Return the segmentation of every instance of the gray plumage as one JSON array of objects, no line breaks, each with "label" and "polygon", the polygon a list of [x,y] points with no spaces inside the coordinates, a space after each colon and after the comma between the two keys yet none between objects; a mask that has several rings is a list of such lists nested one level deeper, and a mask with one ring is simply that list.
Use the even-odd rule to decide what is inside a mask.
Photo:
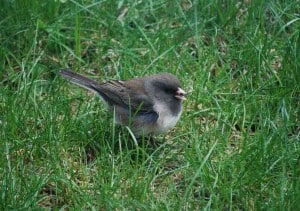
[{"label": "gray plumage", "polygon": [[122,125],[129,126],[136,135],[147,134],[158,134],[167,132],[170,128],[174,127],[180,117],[182,109],[182,100],[185,100],[186,93],[181,89],[181,85],[178,79],[173,75],[169,73],[161,73],[124,81],[111,81],[100,83],[69,70],[62,70],[58,73],[66,79],[76,84],[92,91],[98,94],[108,107],[111,112],[114,111],[115,113],[116,122]]}]

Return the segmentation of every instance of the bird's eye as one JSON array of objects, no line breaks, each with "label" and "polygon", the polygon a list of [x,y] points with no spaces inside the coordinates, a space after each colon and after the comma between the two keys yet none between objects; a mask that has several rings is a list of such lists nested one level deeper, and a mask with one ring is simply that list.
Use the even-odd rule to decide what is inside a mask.
[{"label": "bird's eye", "polygon": [[169,93],[173,93],[177,92],[173,90],[175,89],[167,88],[163,90],[165,91],[165,92],[169,94]]},{"label": "bird's eye", "polygon": [[156,87],[167,94],[172,94],[176,93],[177,88],[172,87],[172,85],[170,88],[170,85],[165,83],[159,82],[155,82],[154,85]]}]

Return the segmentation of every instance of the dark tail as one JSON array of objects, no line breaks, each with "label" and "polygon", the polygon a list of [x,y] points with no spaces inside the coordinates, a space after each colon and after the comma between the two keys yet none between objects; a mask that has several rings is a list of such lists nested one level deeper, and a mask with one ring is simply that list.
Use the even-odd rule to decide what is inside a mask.
[{"label": "dark tail", "polygon": [[98,93],[97,87],[101,86],[100,85],[97,81],[93,80],[79,74],[69,70],[65,69],[59,71],[59,74],[69,81],[82,87]]}]

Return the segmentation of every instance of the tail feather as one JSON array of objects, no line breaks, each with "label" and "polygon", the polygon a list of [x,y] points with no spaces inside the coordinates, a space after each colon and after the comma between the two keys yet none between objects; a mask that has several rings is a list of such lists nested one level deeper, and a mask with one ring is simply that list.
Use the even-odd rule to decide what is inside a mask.
[{"label": "tail feather", "polygon": [[81,75],[72,71],[65,69],[59,71],[59,74],[65,78],[66,79],[73,83],[82,87],[98,93],[98,91],[96,88],[97,86],[98,88],[100,84],[96,81]]}]

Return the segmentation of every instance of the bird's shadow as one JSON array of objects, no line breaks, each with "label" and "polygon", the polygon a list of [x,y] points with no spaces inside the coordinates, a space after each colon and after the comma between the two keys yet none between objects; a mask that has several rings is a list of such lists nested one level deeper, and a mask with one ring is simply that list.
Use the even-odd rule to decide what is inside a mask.
[{"label": "bird's shadow", "polygon": [[[126,152],[130,153],[132,160],[137,161],[141,155],[145,153],[149,155],[153,153],[164,141],[164,138],[159,138],[152,136],[135,137],[123,128],[118,128],[113,135],[113,133],[108,134],[104,136],[98,137],[96,135],[94,139],[84,146],[85,152],[85,157],[82,159],[88,164],[94,162],[97,158],[101,156],[105,153],[104,157],[110,154],[117,155],[120,153],[126,153]],[[143,153],[139,153],[142,149]]]}]

